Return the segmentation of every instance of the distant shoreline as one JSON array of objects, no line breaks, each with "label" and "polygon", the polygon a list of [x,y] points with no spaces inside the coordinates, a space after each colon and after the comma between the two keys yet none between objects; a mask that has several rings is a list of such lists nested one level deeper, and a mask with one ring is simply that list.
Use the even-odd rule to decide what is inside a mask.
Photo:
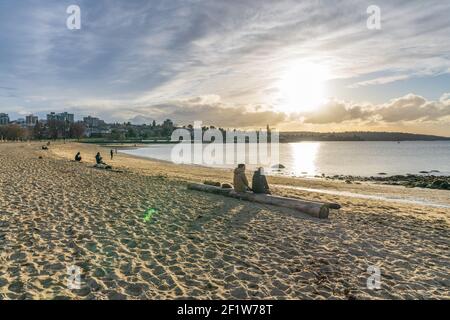
[{"label": "distant shoreline", "polygon": [[[437,141],[450,141],[450,137],[431,135],[394,132],[328,132],[324,133],[316,132],[279,132],[279,143],[315,142],[400,142]],[[151,144],[172,144],[179,143],[179,141],[171,141],[171,136],[164,136],[166,137],[137,138],[118,140],[107,138],[85,138],[78,141],[83,143],[104,144],[117,144],[121,145],[126,144],[142,144],[146,145]],[[191,137],[191,144],[195,140]],[[205,141],[202,143],[210,143],[209,141]],[[243,135],[247,132],[241,131]],[[225,137],[223,140],[226,141]]]},{"label": "distant shoreline", "polygon": [[[181,142],[177,141],[123,141],[105,141],[101,142],[97,141],[80,141],[80,143],[91,144],[95,144],[107,147],[109,146],[119,148],[137,148],[149,145],[170,144],[177,144]],[[391,142],[395,143],[410,142],[431,142],[450,141],[450,138],[446,139],[428,140],[373,140],[307,140],[285,141],[279,141],[280,144],[296,143],[307,142]],[[213,143],[211,142],[205,142],[202,143]],[[191,141],[192,144],[196,141]],[[244,142],[247,144],[250,142]],[[270,142],[267,143],[270,144]]]}]

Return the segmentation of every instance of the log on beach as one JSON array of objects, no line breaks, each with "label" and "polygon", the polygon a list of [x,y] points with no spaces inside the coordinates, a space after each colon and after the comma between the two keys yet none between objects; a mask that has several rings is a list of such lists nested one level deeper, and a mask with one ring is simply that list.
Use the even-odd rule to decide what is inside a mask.
[{"label": "log on beach", "polygon": [[188,184],[188,189],[206,192],[225,196],[248,201],[293,209],[317,218],[325,219],[328,218],[330,207],[331,209],[341,207],[336,204],[329,204],[304,200],[271,195],[249,193],[251,192],[241,193],[236,192],[232,189],[225,189],[218,187],[207,185],[192,183]]}]

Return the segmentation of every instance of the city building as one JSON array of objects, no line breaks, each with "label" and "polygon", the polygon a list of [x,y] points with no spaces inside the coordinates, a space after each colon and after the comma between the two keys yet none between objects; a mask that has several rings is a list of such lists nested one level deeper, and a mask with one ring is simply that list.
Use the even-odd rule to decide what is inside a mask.
[{"label": "city building", "polygon": [[47,114],[47,121],[63,121],[71,123],[74,123],[74,114],[66,113],[68,112],[58,113],[52,112],[49,114]]},{"label": "city building", "polygon": [[57,116],[55,112],[51,112],[50,114],[47,114],[47,122],[54,121],[58,120],[57,119]]},{"label": "city building", "polygon": [[60,115],[63,119],[64,120],[68,121],[69,123],[73,123],[75,122],[74,118],[74,114],[69,114],[71,113],[63,112],[65,113],[60,113]]},{"label": "city building", "polygon": [[4,113],[0,113],[0,125],[4,125],[9,124],[10,121],[9,116],[9,115]]},{"label": "city building", "polygon": [[26,125],[25,119],[23,118],[19,118],[10,122],[12,124],[18,125],[22,127],[25,127]]},{"label": "city building", "polygon": [[25,122],[27,126],[35,126],[38,121],[38,117],[33,115],[33,114],[26,116]]},{"label": "city building", "polygon": [[84,124],[89,128],[97,128],[105,125],[105,123],[104,121],[99,119],[99,118],[88,116],[89,117],[84,117],[83,120]]},{"label": "city building", "polygon": [[83,118],[83,122],[86,128],[85,131],[85,135],[88,137],[96,136],[100,136],[104,134],[108,134],[111,132],[104,121],[98,118],[89,116]]}]

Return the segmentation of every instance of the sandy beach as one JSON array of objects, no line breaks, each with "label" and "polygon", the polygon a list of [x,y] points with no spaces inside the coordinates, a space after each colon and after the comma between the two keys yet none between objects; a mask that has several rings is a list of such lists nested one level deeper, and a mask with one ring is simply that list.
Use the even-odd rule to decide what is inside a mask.
[{"label": "sandy beach", "polygon": [[[42,143],[0,143],[0,299],[171,299],[176,298],[223,299],[450,299],[450,192],[445,190],[413,189],[369,183],[354,184],[318,179],[296,179],[285,177],[269,177],[274,194],[342,204],[342,209],[333,211],[328,220],[319,220],[292,210],[257,204],[185,189],[187,182],[201,182],[205,180],[232,182],[232,171],[174,164],[118,154],[109,161],[109,150],[95,145],[53,142],[47,151],[41,149]],[[74,265],[82,268],[80,289],[68,289],[67,284],[67,268]],[[370,266],[379,267],[381,274],[381,289],[371,291],[366,285]],[[93,168],[96,151],[120,173]],[[156,212],[151,219],[144,219],[145,210],[153,208]],[[71,161],[77,151],[81,152],[83,163]]]}]

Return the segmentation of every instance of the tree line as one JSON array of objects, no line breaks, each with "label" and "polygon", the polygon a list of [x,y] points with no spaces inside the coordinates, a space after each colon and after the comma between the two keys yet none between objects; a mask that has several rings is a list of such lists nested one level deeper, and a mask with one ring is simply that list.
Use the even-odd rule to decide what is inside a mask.
[{"label": "tree line", "polygon": [[72,139],[79,139],[83,137],[85,132],[85,128],[84,124],[79,122],[75,123],[70,123],[58,120],[52,120],[45,124],[38,122],[32,127],[23,127],[16,124],[0,125],[0,140],[31,140],[54,139],[59,139],[63,138]]}]

